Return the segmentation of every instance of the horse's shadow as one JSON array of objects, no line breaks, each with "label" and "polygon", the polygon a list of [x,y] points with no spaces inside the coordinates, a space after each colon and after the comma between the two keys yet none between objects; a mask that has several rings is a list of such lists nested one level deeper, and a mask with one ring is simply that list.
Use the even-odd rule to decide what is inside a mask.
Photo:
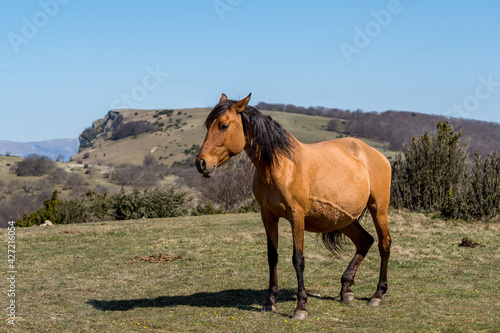
[{"label": "horse's shadow", "polygon": [[[249,311],[260,311],[260,305],[267,298],[268,290],[238,289],[231,289],[217,292],[202,292],[189,295],[169,296],[163,296],[152,299],[145,298],[139,299],[109,300],[98,300],[94,299],[86,301],[96,309],[103,311],[126,311],[138,308],[160,308],[180,306],[184,305],[188,306],[199,307],[236,308]],[[296,301],[296,292],[291,290],[281,289],[276,302],[279,303],[292,301]]]}]

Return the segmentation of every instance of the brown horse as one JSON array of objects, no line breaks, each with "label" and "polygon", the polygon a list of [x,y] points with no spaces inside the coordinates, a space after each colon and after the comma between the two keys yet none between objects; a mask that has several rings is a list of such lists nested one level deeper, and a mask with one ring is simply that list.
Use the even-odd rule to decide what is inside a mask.
[{"label": "brown horse", "polygon": [[268,297],[261,311],[276,311],[276,298],[278,294],[277,266],[278,262],[278,221],[281,217],[290,221],[293,237],[293,262],[298,282],[298,303],[293,315],[293,319],[306,319],[308,314],[306,307],[307,295],[304,285],[303,274],[305,265],[303,253],[304,231],[322,233],[323,243],[336,255],[343,235],[351,239],[356,247],[356,253],[341,279],[340,299],[347,304],[355,298],[351,288],[358,268],[375,239],[360,225],[359,220],[366,207],[370,211],[378,236],[378,245],[381,258],[380,278],[376,292],[371,298],[367,305],[379,306],[387,289],[387,273],[391,242],[388,227],[387,213],[390,199],[391,167],[387,159],[378,151],[357,139],[347,138],[310,144],[301,143],[276,122],[248,105],[251,95],[240,101],[229,100],[223,93],[219,102],[207,117],[205,124],[208,131],[196,161],[198,171],[207,178],[213,175],[218,167],[243,150],[247,153],[256,169],[252,190],[261,208],[261,214],[267,235],[269,268],[270,272]]}]

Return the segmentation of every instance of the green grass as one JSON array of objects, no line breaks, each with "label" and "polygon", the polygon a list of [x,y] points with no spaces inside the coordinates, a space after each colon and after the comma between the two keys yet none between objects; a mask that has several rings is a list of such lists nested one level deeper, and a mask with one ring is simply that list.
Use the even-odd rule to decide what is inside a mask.
[{"label": "green grass", "polygon": [[[305,277],[306,287],[310,294],[308,304],[309,320],[298,322],[290,319],[296,304],[296,280],[291,261],[291,237],[288,221],[280,222],[280,254],[279,275],[281,288],[277,313],[260,313],[259,309],[265,299],[268,278],[265,234],[258,214],[225,215],[23,228],[16,229],[17,243],[17,314],[20,318],[14,332],[257,332],[295,331],[400,332],[424,331],[447,332],[498,332],[499,294],[498,274],[500,233],[498,225],[480,223],[448,222],[415,213],[391,212],[390,221],[393,243],[389,272],[389,290],[380,308],[368,308],[365,303],[375,290],[378,277],[379,258],[375,244],[359,270],[354,288],[356,298],[349,307],[337,302],[341,275],[354,251],[351,245],[341,259],[333,259],[314,234],[306,234],[305,252],[306,264]],[[136,256],[147,256],[160,253],[197,260],[156,264],[150,263],[125,264]],[[486,247],[464,248],[457,246],[465,236]],[[366,216],[363,223],[373,235],[372,222]],[[0,299],[4,313],[8,300],[5,291]],[[3,249],[7,248],[7,233],[1,230]],[[4,319],[0,325],[0,332],[11,328]],[[4,291],[8,283],[4,280]]]}]

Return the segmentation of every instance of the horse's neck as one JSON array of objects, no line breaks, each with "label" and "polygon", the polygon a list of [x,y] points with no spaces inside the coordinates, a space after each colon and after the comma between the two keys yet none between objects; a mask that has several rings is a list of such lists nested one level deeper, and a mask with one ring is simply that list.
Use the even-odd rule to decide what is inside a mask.
[{"label": "horse's neck", "polygon": [[[259,158],[258,148],[252,147],[248,142],[244,150],[254,166],[255,166],[257,174],[259,175],[264,182],[270,184],[274,183],[273,176],[279,166],[284,164],[288,158],[284,156],[278,156],[274,166],[270,167],[264,167]],[[294,150],[297,151],[302,143],[296,139],[293,135],[289,133],[294,146]]]}]

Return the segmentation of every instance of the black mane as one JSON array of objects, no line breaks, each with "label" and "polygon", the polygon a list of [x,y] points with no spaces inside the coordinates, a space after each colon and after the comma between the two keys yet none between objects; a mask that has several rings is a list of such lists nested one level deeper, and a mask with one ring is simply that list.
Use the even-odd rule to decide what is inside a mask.
[{"label": "black mane", "polygon": [[[283,156],[293,160],[293,142],[289,133],[278,123],[269,116],[263,114],[251,106],[247,106],[241,114],[243,128],[246,139],[249,143],[252,149],[250,151],[251,157],[257,158],[263,167],[268,168],[278,163],[277,156]],[[233,100],[224,100],[215,107],[208,116],[205,122],[207,129],[211,126],[214,121],[224,114],[230,106],[237,102]]]}]

